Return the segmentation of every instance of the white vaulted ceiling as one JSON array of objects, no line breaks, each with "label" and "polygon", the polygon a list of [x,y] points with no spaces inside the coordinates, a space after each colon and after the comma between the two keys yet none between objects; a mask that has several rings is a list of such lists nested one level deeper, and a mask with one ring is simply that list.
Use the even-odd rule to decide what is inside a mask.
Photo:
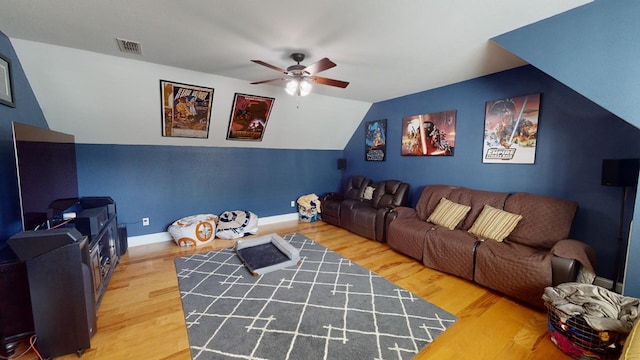
[{"label": "white vaulted ceiling", "polygon": [[[255,58],[283,68],[294,63],[288,57],[293,51],[307,54],[306,65],[327,56],[339,66],[322,73],[326,77],[349,81],[350,85],[345,89],[315,86],[314,93],[371,103],[450,84],[522,65],[523,61],[489,41],[490,38],[590,2],[586,0],[489,0],[481,1],[459,0],[407,0],[393,1],[371,0],[335,0],[309,1],[277,0],[209,1],[127,0],[1,0],[0,5],[0,28],[8,37],[80,49],[238,79],[249,82],[279,77],[277,72],[250,62]],[[120,53],[115,37],[141,42],[143,52],[142,56]]]},{"label": "white vaulted ceiling", "polygon": [[[0,31],[9,37],[50,128],[74,134],[80,143],[282,148],[343,150],[373,103],[451,84],[523,65],[524,61],[489,40],[493,37],[590,2],[586,0],[489,0],[481,1],[459,0],[336,0],[310,1],[306,0],[178,1],[156,0],[0,0]],[[208,139],[170,138],[161,136],[158,84],[160,79],[216,88]],[[280,77],[278,72],[250,61],[255,58],[284,69],[294,63],[289,57],[292,52],[306,53],[305,66],[325,57],[337,63],[336,67],[321,72],[319,76],[351,82],[346,89],[315,85],[310,96],[298,98],[285,95],[282,83],[254,85],[249,83]],[[243,93],[276,98],[263,141],[259,142],[228,141],[226,137],[234,93]],[[140,42],[142,50],[141,56],[120,52],[116,38]]]}]

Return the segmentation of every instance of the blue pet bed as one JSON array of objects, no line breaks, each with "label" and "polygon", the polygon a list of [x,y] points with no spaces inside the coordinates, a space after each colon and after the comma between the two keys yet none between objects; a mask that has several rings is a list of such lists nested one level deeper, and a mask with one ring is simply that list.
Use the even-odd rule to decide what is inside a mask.
[{"label": "blue pet bed", "polygon": [[300,263],[299,251],[277,234],[273,233],[268,235],[252,239],[240,240],[236,241],[235,252],[250,272],[255,276],[260,275]]}]

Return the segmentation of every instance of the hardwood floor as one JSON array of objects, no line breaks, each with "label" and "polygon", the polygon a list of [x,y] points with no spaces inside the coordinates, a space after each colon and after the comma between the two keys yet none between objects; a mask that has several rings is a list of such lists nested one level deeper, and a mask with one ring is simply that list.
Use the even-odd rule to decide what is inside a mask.
[{"label": "hardwood floor", "polygon": [[[472,283],[425,267],[418,262],[394,251],[385,244],[369,240],[323,222],[304,223],[291,222],[262,226],[257,236],[275,232],[281,235],[298,232],[373,271],[430,302],[458,316],[459,320],[449,329],[423,350],[415,359],[570,359],[549,340],[545,312],[532,309]],[[177,257],[232,246],[234,241],[216,239],[212,244],[195,249],[178,247],[172,242],[130,248],[122,258],[113,275],[98,312],[98,330],[91,341],[91,349],[86,350],[81,359],[164,359],[191,360],[189,346],[173,259]],[[21,359],[37,359],[36,355],[30,351]],[[74,354],[58,358],[68,360],[79,358]],[[27,348],[23,345],[18,352]]]}]

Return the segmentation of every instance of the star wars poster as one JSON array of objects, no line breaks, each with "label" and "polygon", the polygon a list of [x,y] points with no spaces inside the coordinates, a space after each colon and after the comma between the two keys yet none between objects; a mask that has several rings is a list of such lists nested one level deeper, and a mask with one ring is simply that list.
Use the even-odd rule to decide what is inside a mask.
[{"label": "star wars poster", "polygon": [[454,152],[455,144],[456,110],[451,110],[436,113],[416,115],[403,118],[402,148],[401,155],[406,156],[453,156]]},{"label": "star wars poster", "polygon": [[386,119],[373,121],[365,123],[365,161],[384,161],[386,156]]},{"label": "star wars poster", "polygon": [[533,164],[535,159],[541,93],[486,102],[483,153],[483,163],[492,163]]},{"label": "star wars poster", "polygon": [[269,116],[275,99],[266,97],[256,96],[236,93],[234,99],[227,136],[227,140],[239,140],[260,141],[262,140]]},{"label": "star wars poster", "polygon": [[203,87],[160,80],[162,108],[162,136],[172,137],[208,138],[214,88]]}]

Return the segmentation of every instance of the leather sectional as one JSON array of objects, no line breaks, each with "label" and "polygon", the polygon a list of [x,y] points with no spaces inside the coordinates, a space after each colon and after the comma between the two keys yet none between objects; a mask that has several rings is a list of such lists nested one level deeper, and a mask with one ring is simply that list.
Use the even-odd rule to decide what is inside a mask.
[{"label": "leather sectional", "polygon": [[321,214],[323,221],[343,228],[366,238],[382,242],[386,241],[387,225],[387,216],[394,207],[406,205],[410,185],[397,180],[386,180],[373,184],[371,180],[361,176],[354,176],[349,179],[342,194],[336,193],[325,194],[321,198]]},{"label": "leather sectional", "polygon": [[[545,287],[576,280],[593,281],[595,256],[593,249],[585,243],[568,238],[577,206],[576,202],[522,192],[514,193],[484,191],[448,185],[431,185],[425,187],[414,208],[396,207],[388,217],[387,243],[395,250],[421,261],[424,265],[477,283],[534,306],[543,308],[544,304],[541,298]],[[436,209],[444,197],[452,207],[466,212],[458,222],[444,226],[427,221],[443,208]],[[506,229],[507,236],[501,241],[478,235],[478,229],[489,224],[490,231],[502,232],[504,225],[487,216],[489,211],[510,217],[516,224],[511,224],[512,230]],[[481,216],[483,220],[474,224]]]}]

